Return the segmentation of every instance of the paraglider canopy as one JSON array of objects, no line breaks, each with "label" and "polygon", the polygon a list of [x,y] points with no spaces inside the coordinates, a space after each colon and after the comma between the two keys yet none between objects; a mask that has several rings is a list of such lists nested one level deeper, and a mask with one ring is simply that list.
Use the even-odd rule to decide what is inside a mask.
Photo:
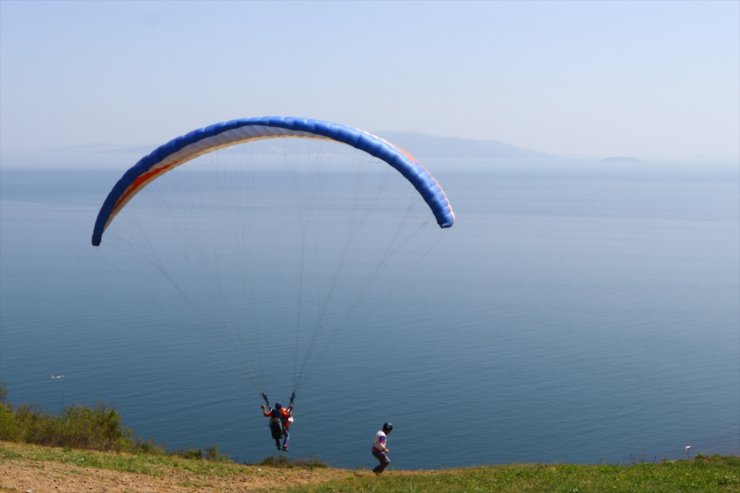
[{"label": "paraglider canopy", "polygon": [[190,132],[159,147],[143,158],[126,172],[111,190],[98,214],[92,237],[92,244],[97,247],[101,242],[103,233],[115,216],[131,198],[149,183],[168,171],[197,157],[219,149],[251,141],[271,138],[294,137],[332,140],[352,146],[384,161],[401,173],[416,189],[430,208],[441,228],[450,228],[454,223],[455,215],[444,191],[428,170],[411,155],[399,147],[371,133],[341,124],[305,118],[273,116],[241,119],[219,123]]}]

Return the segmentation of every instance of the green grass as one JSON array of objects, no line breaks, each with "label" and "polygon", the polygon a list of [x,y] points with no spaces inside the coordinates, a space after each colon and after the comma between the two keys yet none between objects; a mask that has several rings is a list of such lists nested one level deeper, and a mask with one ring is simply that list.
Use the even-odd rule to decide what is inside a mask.
[{"label": "green grass", "polygon": [[85,467],[90,467],[115,471],[138,473],[153,476],[161,476],[165,471],[176,470],[186,471],[195,475],[203,475],[223,477],[235,475],[243,475],[250,471],[241,466],[228,462],[207,461],[196,459],[190,459],[173,455],[160,455],[105,452],[64,448],[25,445],[9,446],[0,443],[0,461],[5,460],[24,459],[38,461],[50,461]]},{"label": "green grass", "polygon": [[328,468],[327,464],[317,459],[305,459],[301,458],[297,459],[290,459],[285,456],[279,455],[281,456],[270,456],[262,460],[259,465],[268,467],[285,468],[301,468],[305,469]]},{"label": "green grass", "polygon": [[692,461],[668,461],[654,464],[618,465],[521,465],[491,466],[407,474],[400,472],[374,477],[364,474],[358,474],[346,479],[316,485],[295,487],[288,490],[293,493],[343,492],[428,493],[467,492],[538,493],[543,492],[566,493],[600,493],[613,492],[636,493],[727,492],[740,492],[740,457],[698,457]]},{"label": "green grass", "polygon": [[191,449],[171,452],[149,440],[145,441],[134,435],[133,431],[123,425],[122,418],[117,410],[99,402],[93,407],[74,405],[64,408],[58,415],[47,412],[37,405],[27,404],[15,406],[7,402],[7,390],[0,381],[0,440],[12,442],[90,450],[126,452],[137,454],[164,455],[170,454],[192,459],[203,459],[208,461],[229,462],[231,458],[219,452],[215,445],[204,449]]},{"label": "green grass", "polygon": [[[225,462],[199,460],[170,455],[137,454],[56,448],[22,444],[0,443],[0,462],[16,460],[49,461],[78,466],[136,473],[158,477],[167,476],[178,471],[188,473],[189,481],[196,485],[215,477],[244,482],[245,477],[256,476],[282,477],[282,483],[270,487],[271,491],[287,491],[295,493],[344,492],[432,493],[463,492],[539,493],[543,492],[566,493],[605,493],[612,492],[639,493],[740,492],[740,457],[732,456],[698,457],[692,460],[670,461],[629,465],[570,465],[566,464],[544,465],[503,465],[432,471],[389,471],[378,477],[367,470],[341,470],[328,468],[321,464],[264,464],[248,466]],[[283,487],[294,477],[306,476],[302,471],[311,471],[314,481],[311,485]]]}]

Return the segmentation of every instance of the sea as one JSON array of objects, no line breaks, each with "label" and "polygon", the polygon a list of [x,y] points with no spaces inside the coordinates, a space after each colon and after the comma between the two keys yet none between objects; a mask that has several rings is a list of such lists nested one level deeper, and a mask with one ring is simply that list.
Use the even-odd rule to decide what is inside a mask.
[{"label": "sea", "polygon": [[740,173],[737,163],[556,160],[458,162],[447,157],[424,160],[447,193],[456,214],[456,225],[442,231],[421,199],[395,171],[377,178],[329,167],[318,173],[274,173],[268,165],[232,179],[229,165],[213,184],[207,163],[175,183],[134,198],[111,223],[99,248],[89,243],[98,210],[124,168],[42,169],[3,167],[0,171],[0,376],[12,404],[32,403],[53,414],[72,404],[113,406],[136,435],[175,450],[215,446],[236,461],[254,463],[277,453],[261,410],[262,396],[286,404],[295,390],[295,418],[288,457],[317,459],[336,467],[363,468],[375,466],[370,451],[373,436],[386,420],[395,426],[388,440],[393,468],[420,469],[511,463],[638,463],[706,454],[740,454]]}]

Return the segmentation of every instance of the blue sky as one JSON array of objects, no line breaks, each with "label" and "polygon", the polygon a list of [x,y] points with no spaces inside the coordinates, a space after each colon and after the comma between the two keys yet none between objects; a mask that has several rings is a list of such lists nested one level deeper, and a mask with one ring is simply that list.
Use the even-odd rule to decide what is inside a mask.
[{"label": "blue sky", "polygon": [[198,127],[231,118],[284,114],[327,119],[374,131],[399,130],[500,141],[548,153],[580,157],[632,155],[646,159],[737,158],[740,153],[740,1],[703,2],[535,2],[142,2],[47,2],[0,0],[0,137],[2,165],[15,165],[34,155],[37,163],[53,165],[53,150],[103,145],[147,148]]}]

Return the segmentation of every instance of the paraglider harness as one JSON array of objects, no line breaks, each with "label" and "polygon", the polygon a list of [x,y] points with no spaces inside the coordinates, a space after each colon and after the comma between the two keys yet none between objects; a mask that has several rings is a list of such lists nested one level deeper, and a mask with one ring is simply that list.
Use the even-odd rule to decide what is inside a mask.
[{"label": "paraglider harness", "polygon": [[[283,438],[282,415],[281,409],[275,408],[270,410],[270,417],[269,426],[271,431],[271,435],[273,439],[279,440]],[[261,396],[265,402],[267,407],[270,408],[269,400],[267,396],[264,392],[261,392]],[[293,407],[294,400],[296,396],[294,391],[290,399],[289,409]]]}]

